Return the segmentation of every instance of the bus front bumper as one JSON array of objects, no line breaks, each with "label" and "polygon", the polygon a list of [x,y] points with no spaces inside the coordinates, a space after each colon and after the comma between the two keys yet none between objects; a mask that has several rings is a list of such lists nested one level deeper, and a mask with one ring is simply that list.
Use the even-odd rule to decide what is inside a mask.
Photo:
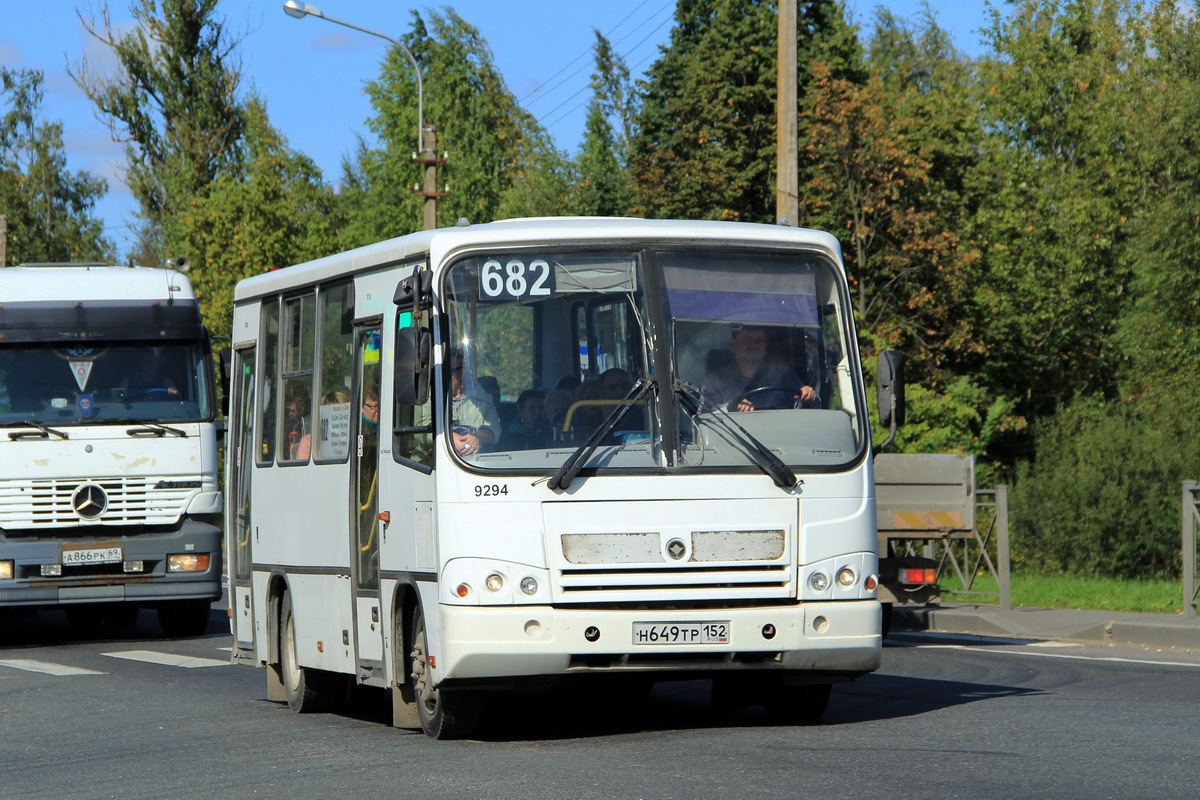
[{"label": "bus front bumper", "polygon": [[753,608],[667,610],[579,609],[534,606],[497,608],[441,606],[441,645],[431,643],[437,681],[485,684],[520,678],[552,678],[576,673],[647,672],[697,677],[736,670],[785,670],[793,676],[811,672],[814,679],[829,682],[850,679],[879,668],[881,656],[881,606],[876,600],[809,603]]}]

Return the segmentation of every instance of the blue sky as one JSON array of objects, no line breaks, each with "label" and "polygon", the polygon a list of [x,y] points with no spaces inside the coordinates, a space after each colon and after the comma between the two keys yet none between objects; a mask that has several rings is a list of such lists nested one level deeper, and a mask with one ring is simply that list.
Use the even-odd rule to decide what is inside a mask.
[{"label": "blue sky", "polygon": [[[643,74],[669,36],[675,0],[453,0],[443,3],[411,5],[401,0],[316,0],[313,4],[330,16],[398,38],[409,27],[410,9],[448,5],[479,30],[492,49],[497,66],[513,94],[552,133],[559,148],[575,153],[584,125],[594,28],[605,34],[623,56],[635,77]],[[339,177],[341,161],[353,148],[371,112],[362,84],[376,76],[388,42],[314,18],[294,19],[282,13],[282,0],[221,0],[218,7],[232,31],[240,34],[243,84],[265,97],[272,123],[285,132],[292,147],[313,157],[330,181]],[[75,9],[99,8],[96,0],[0,0],[0,60],[6,67],[41,69],[46,77],[43,118],[62,121],[70,168],[88,170],[109,180],[109,194],[96,207],[123,256],[132,244],[129,226],[134,205],[121,180],[123,152],[65,70],[85,56],[102,65],[108,52],[83,30]],[[978,30],[985,24],[988,0],[930,0],[928,4],[961,50],[974,55],[980,51]],[[915,18],[925,0],[849,0],[856,19],[865,23],[880,4],[903,18]],[[112,21],[116,29],[131,22],[127,0],[110,0]]]}]

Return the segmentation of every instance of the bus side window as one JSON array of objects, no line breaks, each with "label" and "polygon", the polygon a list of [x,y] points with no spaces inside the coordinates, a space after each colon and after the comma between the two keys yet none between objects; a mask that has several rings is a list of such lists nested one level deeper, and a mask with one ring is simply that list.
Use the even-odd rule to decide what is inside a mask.
[{"label": "bus side window", "polygon": [[261,466],[269,465],[274,461],[275,433],[277,427],[275,390],[277,383],[277,374],[279,339],[279,306],[277,298],[264,301],[261,340],[263,344],[261,356],[262,360],[261,384],[258,395],[261,399],[260,445],[256,457],[256,462]]}]

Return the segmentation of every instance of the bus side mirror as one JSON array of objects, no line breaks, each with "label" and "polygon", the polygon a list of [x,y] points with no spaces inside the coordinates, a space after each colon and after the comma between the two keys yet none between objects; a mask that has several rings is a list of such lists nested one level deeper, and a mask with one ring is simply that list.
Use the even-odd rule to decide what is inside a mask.
[{"label": "bus side mirror", "polygon": [[395,397],[398,402],[409,405],[422,405],[428,401],[429,393],[431,338],[428,330],[413,326],[398,329],[395,363],[394,382]]},{"label": "bus side mirror", "polygon": [[895,428],[903,425],[905,421],[905,407],[904,354],[899,351],[892,350],[879,353],[877,377],[877,393],[881,426]]},{"label": "bus side mirror", "polygon": [[398,283],[393,299],[393,304],[403,307],[408,307],[417,312],[427,310],[432,307],[432,273],[427,270],[414,270],[412,275],[403,279]]}]

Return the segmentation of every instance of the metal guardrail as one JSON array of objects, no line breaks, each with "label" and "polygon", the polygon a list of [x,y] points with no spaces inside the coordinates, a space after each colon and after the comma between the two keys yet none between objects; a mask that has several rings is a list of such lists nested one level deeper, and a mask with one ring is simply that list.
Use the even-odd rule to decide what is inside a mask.
[{"label": "metal guardrail", "polygon": [[1185,618],[1197,619],[1197,609],[1200,604],[1200,588],[1197,581],[1197,526],[1200,521],[1200,489],[1195,481],[1183,481],[1182,486],[1181,532],[1182,544],[1182,564],[1183,614]]}]

